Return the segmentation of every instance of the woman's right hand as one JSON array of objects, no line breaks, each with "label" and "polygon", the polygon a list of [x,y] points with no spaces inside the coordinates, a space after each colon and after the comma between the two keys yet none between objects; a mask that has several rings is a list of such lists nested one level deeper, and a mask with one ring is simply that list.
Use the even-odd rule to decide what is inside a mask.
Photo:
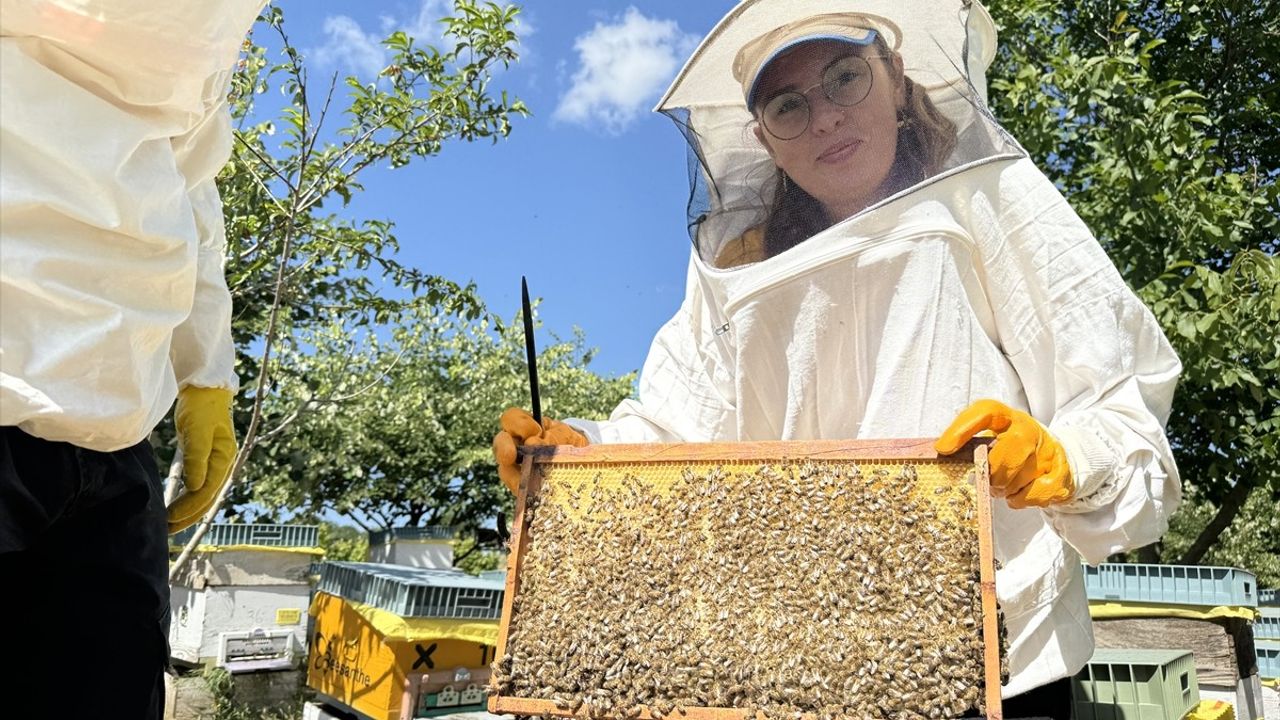
[{"label": "woman's right hand", "polygon": [[499,421],[501,430],[493,439],[493,450],[500,478],[506,487],[514,494],[518,491],[521,471],[517,460],[517,446],[555,445],[567,445],[582,447],[589,444],[587,438],[571,427],[553,419],[544,417],[541,427],[529,413],[519,408],[512,407],[503,412]]}]

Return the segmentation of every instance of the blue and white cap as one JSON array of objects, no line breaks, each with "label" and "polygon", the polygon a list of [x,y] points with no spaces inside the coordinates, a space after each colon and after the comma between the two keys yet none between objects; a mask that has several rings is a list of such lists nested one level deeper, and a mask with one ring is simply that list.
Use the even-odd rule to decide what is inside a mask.
[{"label": "blue and white cap", "polygon": [[799,45],[816,41],[837,41],[862,46],[871,45],[879,35],[891,49],[897,50],[901,42],[901,33],[897,25],[882,17],[858,13],[834,13],[813,16],[778,27],[746,43],[737,54],[733,63],[733,77],[741,84],[748,109],[753,105],[760,78],[767,67],[776,59]]}]

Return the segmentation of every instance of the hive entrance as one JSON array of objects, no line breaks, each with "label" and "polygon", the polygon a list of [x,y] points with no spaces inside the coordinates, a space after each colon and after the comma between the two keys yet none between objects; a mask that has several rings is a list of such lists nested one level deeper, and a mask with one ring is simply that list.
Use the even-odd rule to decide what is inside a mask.
[{"label": "hive entrance", "polygon": [[988,665],[984,646],[977,466],[973,463],[894,458],[690,459],[617,461],[616,445],[608,462],[590,462],[583,448],[571,460],[562,454],[534,465],[523,492],[503,640],[494,678],[495,711],[620,718],[694,715],[788,717],[956,717],[983,705]]}]

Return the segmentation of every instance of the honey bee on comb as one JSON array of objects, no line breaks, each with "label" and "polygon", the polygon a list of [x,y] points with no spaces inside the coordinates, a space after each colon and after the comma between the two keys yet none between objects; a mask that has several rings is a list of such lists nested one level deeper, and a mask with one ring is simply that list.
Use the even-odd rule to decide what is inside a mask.
[{"label": "honey bee on comb", "polygon": [[692,708],[722,708],[758,718],[952,718],[983,709],[985,683],[975,493],[961,466],[944,470],[911,462],[771,459],[759,462],[542,465],[537,502],[526,502],[516,609],[508,619],[505,652],[494,664],[491,688],[496,696],[548,701],[551,714],[596,718],[680,718]]}]

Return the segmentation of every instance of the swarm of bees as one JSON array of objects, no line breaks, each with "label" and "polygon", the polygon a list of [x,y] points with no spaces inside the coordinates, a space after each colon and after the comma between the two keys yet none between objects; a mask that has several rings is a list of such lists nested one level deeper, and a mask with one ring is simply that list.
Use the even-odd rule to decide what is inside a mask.
[{"label": "swarm of bees", "polygon": [[526,506],[528,538],[503,657],[494,662],[490,691],[498,695],[554,701],[558,710],[592,718],[678,718],[689,707],[735,708],[763,718],[951,718],[982,709],[983,665],[978,547],[972,483],[921,477],[917,466],[797,460],[768,465],[693,468],[661,464],[625,472],[589,466],[547,470],[541,490]]}]

